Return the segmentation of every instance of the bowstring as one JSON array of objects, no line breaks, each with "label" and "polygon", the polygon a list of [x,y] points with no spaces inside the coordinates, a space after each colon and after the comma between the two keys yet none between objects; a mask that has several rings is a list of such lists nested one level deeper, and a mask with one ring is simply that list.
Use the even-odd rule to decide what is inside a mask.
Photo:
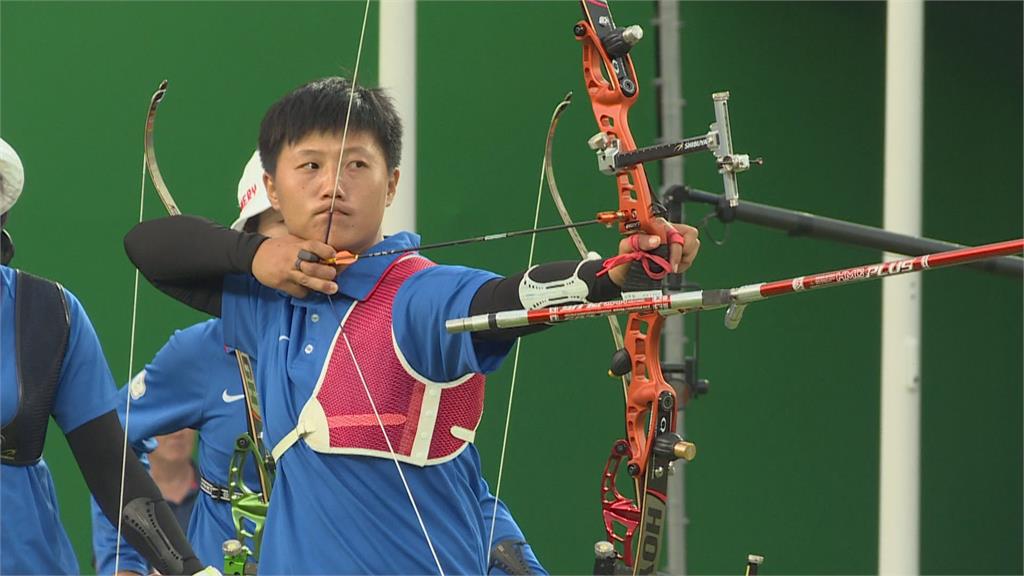
[{"label": "bowstring", "polygon": [[[508,437],[516,382],[522,342],[522,338],[517,338],[513,360],[512,372],[501,448],[499,458],[499,467],[497,479],[495,486],[493,511],[489,533],[485,570],[489,568],[494,537],[501,485],[507,449]],[[534,230],[538,227],[540,210],[543,193],[547,156],[542,161],[533,226]],[[537,234],[534,232],[531,237],[528,259],[527,270],[533,267]]]},{"label": "bowstring", "polygon": [[[139,287],[139,269],[135,268],[134,277],[133,300],[130,329],[130,337],[128,367],[128,391],[126,395],[125,414],[120,481],[118,512],[116,535],[114,574],[119,572],[120,551],[123,527],[124,494],[128,443],[129,438],[128,434],[132,394],[131,387],[134,380],[134,360],[136,336]],[[140,190],[139,213],[138,223],[142,224],[144,213],[145,185],[147,174],[147,155],[144,151],[142,165],[142,174]]]},{"label": "bowstring", "polygon": [[[389,438],[381,416],[377,409],[368,385],[364,377],[344,328],[343,320],[338,314],[331,296],[327,294],[327,299],[338,321],[339,330],[355,367],[372,410],[383,435],[388,448],[426,541],[428,547],[438,569],[439,575],[444,576],[444,571],[419,509],[403,471],[397,455]],[[341,181],[342,165],[351,116],[351,112],[357,88],[359,67],[363,48],[370,4],[370,0],[366,0],[358,43],[356,60],[353,73],[337,165],[324,243],[329,244],[334,208]]]}]

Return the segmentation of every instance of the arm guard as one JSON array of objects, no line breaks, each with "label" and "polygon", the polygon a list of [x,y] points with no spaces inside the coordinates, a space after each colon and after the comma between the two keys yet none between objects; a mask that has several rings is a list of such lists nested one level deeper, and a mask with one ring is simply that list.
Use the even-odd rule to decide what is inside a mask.
[{"label": "arm guard", "polygon": [[[125,465],[124,488],[124,500],[128,504],[124,507],[122,529],[124,538],[161,574],[193,574],[202,569],[202,565],[192,550],[168,505],[133,451],[128,450]],[[107,518],[116,526],[121,493],[120,479],[114,471],[120,470],[123,441],[123,430],[115,411],[110,411],[69,432],[66,437],[85,480],[96,501]]]},{"label": "arm guard", "polygon": [[[621,297],[621,290],[606,275],[596,276],[602,267],[600,258],[581,261],[562,261],[536,265],[525,272],[485,283],[475,295],[470,307],[470,315],[487,314],[506,310],[531,309],[586,302],[601,302]],[[476,333],[473,337],[487,340],[509,340],[547,328],[547,326],[531,326],[527,327]]]}]

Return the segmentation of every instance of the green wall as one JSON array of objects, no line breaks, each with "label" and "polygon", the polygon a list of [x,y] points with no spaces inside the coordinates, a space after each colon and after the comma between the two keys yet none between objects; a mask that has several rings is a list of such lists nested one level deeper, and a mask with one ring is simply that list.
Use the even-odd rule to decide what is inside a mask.
[{"label": "green wall", "polygon": [[[127,378],[133,274],[119,243],[138,216],[142,128],[150,94],[163,77],[172,81],[156,129],[163,175],[182,209],[228,222],[233,218],[235,182],[253,147],[261,114],[274,99],[310,78],[352,70],[362,3],[291,2],[28,3],[0,2],[0,132],[26,160],[26,191],[10,219],[21,268],[59,279],[82,299],[96,325],[117,381]],[[739,573],[748,552],[765,554],[764,574],[873,573],[877,566],[880,283],[762,303],[749,309],[740,330],[727,332],[715,312],[703,316],[702,375],[712,380],[712,393],[689,405],[685,426],[700,455],[687,469],[688,549],[690,573]],[[597,171],[585,141],[596,129],[580,79],[579,48],[570,31],[580,11],[574,2],[428,2],[418,5],[418,223],[427,242],[530,226],[550,111],[568,89],[577,95],[559,127],[554,160],[562,193],[576,219],[614,205],[612,183]],[[729,89],[735,146],[766,158],[765,167],[741,176],[742,198],[876,226],[881,224],[885,9],[883,3],[685,3],[681,4],[685,133],[699,133],[713,120],[710,92]],[[929,573],[1022,573],[1022,283],[963,269],[930,272],[923,280],[922,439],[922,572]],[[926,7],[924,235],[969,244],[1022,236],[1022,76],[1021,3],[929,3]],[[523,342],[501,491],[539,556],[554,573],[589,572],[592,543],[601,536],[598,486],[608,449],[621,432],[622,394],[604,374],[612,345],[602,322],[583,322],[547,331]],[[707,287],[725,287],[876,261],[881,254],[735,223],[724,246],[714,245],[725,230],[713,222],[703,232],[701,257],[688,278]],[[649,36],[633,52],[642,87],[630,127],[641,144],[656,139],[654,3],[613,3],[618,24],[644,24]],[[46,455],[57,476],[63,514],[86,570],[89,538],[85,487],[55,429]],[[172,331],[202,318],[145,287],[141,292],[135,369],[151,356]],[[495,481],[513,363],[493,376],[479,442],[488,478]],[[435,259],[512,273],[526,266],[528,239],[434,253]],[[687,184],[717,192],[722,185],[707,156],[687,159]],[[360,75],[371,84],[377,77],[377,5],[373,5]],[[571,259],[575,251],[562,233],[538,238],[538,260]],[[617,241],[615,232],[587,229],[583,236],[593,248],[608,254]],[[158,217],[162,209],[151,189],[146,194],[146,217]],[[541,223],[559,220],[546,198]],[[686,220],[697,223],[707,210],[693,206]]]},{"label": "green wall", "polygon": [[[255,148],[259,123],[268,104],[309,79],[352,71],[364,5],[355,3],[119,2],[0,2],[0,133],[22,156],[26,174],[25,190],[8,222],[18,250],[14,265],[60,281],[80,298],[96,327],[116,381],[122,383],[152,357],[174,331],[206,318],[151,289],[143,279],[140,294],[134,366],[128,369],[134,273],[122,249],[122,237],[139,218],[143,131],[151,95],[163,78],[171,83],[156,123],[156,146],[164,179],[183,212],[206,215],[228,225],[237,215],[236,187],[243,167]],[[88,492],[59,430],[51,425],[45,456],[55,475],[62,513],[83,571],[92,570]],[[365,50],[359,76],[370,83],[376,83],[377,52]],[[148,183],[144,216],[152,218],[167,214]],[[377,46],[377,10],[371,10],[366,45]]]}]

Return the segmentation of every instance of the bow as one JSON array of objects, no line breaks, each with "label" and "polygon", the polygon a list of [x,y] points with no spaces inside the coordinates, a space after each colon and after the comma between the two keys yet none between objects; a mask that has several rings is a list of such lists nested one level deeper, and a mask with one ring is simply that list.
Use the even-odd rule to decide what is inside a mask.
[{"label": "bow", "polygon": [[[181,214],[162,177],[157,161],[154,141],[155,121],[158,107],[166,94],[168,86],[168,80],[163,80],[153,94],[147,116],[144,135],[145,157],[145,165],[148,170],[152,183],[167,211],[172,216]],[[143,180],[143,188],[145,183]]]},{"label": "bow", "polygon": [[[714,94],[716,122],[708,133],[678,142],[638,149],[629,128],[628,113],[639,94],[639,86],[629,51],[644,35],[639,26],[617,27],[605,0],[580,0],[584,18],[574,26],[574,34],[581,44],[584,82],[600,132],[587,142],[596,151],[600,170],[615,177],[619,208],[613,212],[623,234],[634,237],[638,232],[659,237],[660,247],[631,266],[623,292],[624,300],[662,295],[661,278],[667,274],[670,233],[659,221],[665,210],[655,199],[641,162],[707,150],[715,154],[730,206],[739,202],[735,174],[751,167],[749,156],[733,153],[727,108],[728,92]],[[676,392],[661,373],[660,334],[664,318],[653,309],[636,309],[627,318],[625,336],[616,318],[607,316],[615,347],[610,374],[621,378],[626,405],[624,438],[613,445],[602,476],[601,491],[603,520],[608,541],[598,543],[596,573],[614,573],[620,560],[635,574],[648,574],[657,571],[667,502],[667,473],[674,459],[693,459],[696,448],[675,432]],[[588,250],[574,226],[557,187],[551,156],[557,121],[572,100],[570,92],[554,110],[548,131],[542,173],[557,209],[582,259],[599,257]],[[634,499],[622,495],[615,481],[623,460],[634,484]],[[495,497],[499,495],[508,425],[507,420]],[[509,403],[511,407],[519,349],[517,344]]]},{"label": "bow", "polygon": [[[601,481],[602,513],[608,541],[598,547],[606,562],[603,570],[614,569],[616,558],[620,558],[636,574],[648,574],[657,571],[666,510],[669,464],[679,457],[693,458],[696,449],[676,432],[676,392],[662,375],[660,357],[660,333],[665,319],[655,312],[629,313],[624,336],[613,358],[612,373],[623,378],[626,388],[625,439],[615,442],[606,464]],[[608,4],[602,0],[581,0],[584,17],[572,30],[582,47],[583,76],[599,132],[590,142],[601,157],[601,151],[629,151],[637,148],[629,128],[628,113],[639,94],[639,86],[629,50],[643,37],[638,26],[619,28],[614,24]],[[619,230],[624,234],[646,233],[661,239],[657,254],[667,260],[669,245],[666,230],[654,221],[664,210],[654,199],[643,165],[637,163],[615,170],[619,214],[624,215]],[[661,289],[660,282],[650,277],[637,262],[630,267],[624,294]],[[622,460],[634,482],[635,495],[632,500],[620,493],[616,485],[616,477]],[[619,554],[611,543],[619,543],[623,551]],[[663,275],[668,270],[655,270]]]},{"label": "bow", "polygon": [[[229,472],[232,511],[237,539],[225,543],[226,562],[234,561],[244,569],[246,559],[251,555],[258,557],[263,528],[273,476],[273,464],[267,455],[262,442],[262,422],[256,402],[255,382],[250,359],[245,353],[236,350],[246,398],[248,430],[237,438]],[[182,214],[163,179],[157,162],[154,133],[158,107],[167,93],[168,81],[163,79],[151,98],[144,129],[144,158],[140,199],[139,223],[143,220],[146,177],[147,173],[168,214],[173,216]],[[243,478],[246,459],[251,454],[258,473],[261,491],[257,494],[247,487]],[[131,350],[129,356],[129,377],[133,375],[135,335],[137,312],[139,273],[136,269],[131,332]],[[115,572],[118,571],[120,539],[122,528],[120,519],[123,511],[124,465],[122,461],[121,500],[119,504]],[[126,405],[124,429],[124,460],[127,454],[128,435],[132,394],[128,394]],[[255,550],[250,550],[242,544],[245,538],[252,538]],[[241,519],[251,521],[256,528],[248,529]],[[228,555],[228,543],[235,545]]]},{"label": "bow", "polygon": [[[164,79],[152,96],[147,114],[144,132],[144,154],[139,206],[139,223],[143,222],[145,193],[147,173],[168,213],[173,216],[181,214],[162,177],[157,161],[154,139],[155,122],[158,108],[167,91],[168,81]],[[120,550],[124,501],[124,491],[125,469],[128,447],[132,394],[127,394],[125,410],[123,448],[120,485],[120,492],[115,552],[115,573],[119,571]],[[132,315],[130,334],[130,346],[128,366],[128,379],[130,388],[136,386],[137,379],[143,376],[135,376],[134,369],[135,335],[137,326],[139,272],[136,268],[134,275],[134,281]]]},{"label": "bow", "polygon": [[[140,191],[139,212],[139,224],[143,219],[147,170],[157,192],[170,215],[181,214],[162,177],[157,163],[154,140],[154,131],[157,109],[167,91],[168,81],[163,79],[151,98],[144,131],[144,153]],[[129,434],[130,413],[132,393],[126,395],[123,447],[120,481],[120,493],[118,509],[118,524],[116,528],[115,562],[114,573],[119,571],[120,550],[124,504],[124,486]],[[137,384],[134,369],[135,336],[137,324],[139,273],[137,268],[134,273],[133,303],[132,307],[128,369],[128,381],[131,388]]]},{"label": "bow", "polygon": [[[657,570],[667,498],[667,468],[677,458],[693,459],[696,448],[675,432],[676,392],[662,375],[660,361],[660,332],[664,319],[654,311],[630,313],[624,335],[616,318],[608,316],[610,331],[616,348],[611,374],[621,378],[626,405],[626,438],[615,442],[603,472],[601,485],[602,511],[608,542],[600,542],[596,551],[605,564],[595,566],[595,572],[613,573],[619,559],[636,574],[650,574]],[[640,92],[629,50],[643,36],[640,27],[619,28],[614,25],[607,3],[602,0],[580,0],[584,18],[573,29],[583,48],[583,76],[600,133],[590,139],[590,146],[597,151],[602,171],[615,175],[619,208],[613,213],[623,235],[645,233],[661,238],[653,263],[645,261],[631,265],[623,295],[661,292],[660,278],[665,276],[669,250],[668,233],[658,222],[665,210],[655,201],[640,159],[617,166],[621,156],[637,150],[628,125],[628,113]],[[551,156],[558,119],[571,102],[571,92],[557,106],[549,123],[540,186],[546,181],[554,203],[582,259],[595,259],[576,230],[557,188]],[[499,497],[508,427],[519,354],[517,342],[495,497]],[[634,482],[634,499],[622,495],[616,485],[616,477],[623,459]],[[680,146],[672,155],[691,151]],[[710,142],[705,142],[701,150],[708,150]],[[536,203],[539,212],[541,189]],[[641,545],[634,553],[634,542]]]}]

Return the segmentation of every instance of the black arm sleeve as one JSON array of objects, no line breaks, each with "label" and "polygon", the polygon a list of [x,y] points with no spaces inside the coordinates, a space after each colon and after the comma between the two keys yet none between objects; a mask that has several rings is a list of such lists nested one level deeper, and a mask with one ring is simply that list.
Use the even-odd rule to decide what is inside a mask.
[{"label": "black arm sleeve", "polygon": [[265,236],[232,230],[200,217],[181,215],[142,222],[129,231],[124,240],[125,249],[129,258],[150,283],[173,298],[191,307],[215,316],[220,316],[224,275],[250,273],[253,259]]},{"label": "black arm sleeve", "polygon": [[[524,306],[519,296],[519,286],[526,271],[508,277],[491,280],[483,285],[474,296],[470,306],[470,315],[487,314],[501,311],[523,309]],[[621,289],[606,275],[596,276],[604,264],[601,260],[586,261],[579,269],[578,275],[588,286],[588,301],[593,302],[607,301],[621,297]],[[529,271],[531,279],[543,282],[569,278],[575,274],[580,261],[561,261],[538,265]],[[475,334],[474,338],[482,340],[509,340],[546,329],[551,325],[536,325],[523,327],[480,332]]]},{"label": "black arm sleeve", "polygon": [[[161,574],[194,574],[203,568],[188,542],[172,511],[133,451],[128,449],[125,465],[122,532],[125,539]],[[116,412],[110,411],[71,431],[66,437],[87,485],[101,509],[115,527],[118,523],[117,515],[121,500],[120,487],[120,474],[124,433]]]}]

